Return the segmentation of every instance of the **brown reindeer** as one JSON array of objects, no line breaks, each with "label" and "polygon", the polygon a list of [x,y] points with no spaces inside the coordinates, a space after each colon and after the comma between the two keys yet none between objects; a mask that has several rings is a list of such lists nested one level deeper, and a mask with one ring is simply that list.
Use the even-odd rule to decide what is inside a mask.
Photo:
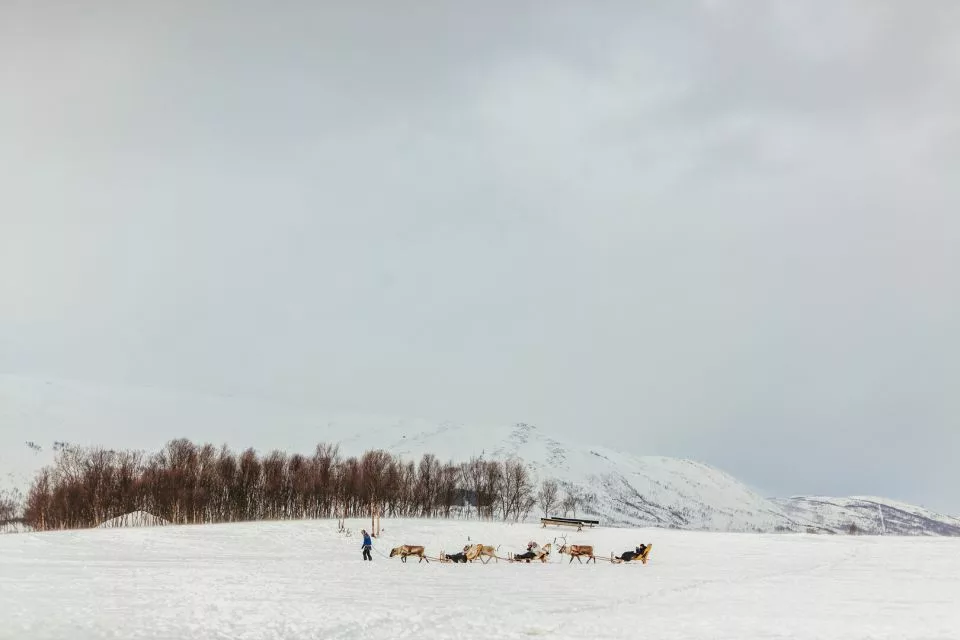
[{"label": "brown reindeer", "polygon": [[584,556],[588,558],[587,563],[591,560],[596,564],[596,559],[594,555],[593,546],[591,545],[562,545],[559,550],[560,554],[570,554],[570,563],[575,557],[580,564]]},{"label": "brown reindeer", "polygon": [[429,560],[425,555],[425,549],[423,546],[409,545],[402,545],[392,549],[388,557],[400,556],[402,562],[406,562],[408,556],[418,556],[419,560],[418,563],[426,560],[429,564]]},{"label": "brown reindeer", "polygon": [[[493,546],[478,544],[464,546],[464,552],[468,560],[471,562],[478,559],[484,564],[488,563],[491,558],[498,562],[498,558],[496,554],[496,550]],[[483,560],[485,556],[487,559]]]}]

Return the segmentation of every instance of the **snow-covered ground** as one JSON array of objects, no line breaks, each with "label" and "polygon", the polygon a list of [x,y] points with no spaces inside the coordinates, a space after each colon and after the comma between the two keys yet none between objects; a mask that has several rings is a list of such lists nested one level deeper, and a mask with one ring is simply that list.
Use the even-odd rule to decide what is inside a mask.
[{"label": "snow-covered ground", "polygon": [[170,524],[169,521],[144,511],[137,511],[130,513],[115,517],[103,522],[98,525],[99,528],[139,527],[165,526]]},{"label": "snow-covered ground", "polygon": [[32,531],[32,528],[21,522],[7,522],[0,524],[0,534],[11,534],[28,532]]},{"label": "snow-covered ground", "polygon": [[0,638],[291,638],[530,638],[723,638],[748,639],[799,638],[956,640],[960,626],[960,539],[709,533],[647,529],[599,529],[566,533],[569,543],[592,543],[603,556],[645,542],[655,543],[649,565],[577,565],[555,556],[550,564],[404,564],[381,555],[399,543],[424,544],[430,554],[456,550],[469,541],[500,545],[500,554],[520,550],[528,539],[551,543],[561,530],[469,521],[385,520],[372,564],[361,561],[357,532],[365,521],[348,521],[355,534],[342,537],[333,521],[317,521],[71,531],[0,536]]}]

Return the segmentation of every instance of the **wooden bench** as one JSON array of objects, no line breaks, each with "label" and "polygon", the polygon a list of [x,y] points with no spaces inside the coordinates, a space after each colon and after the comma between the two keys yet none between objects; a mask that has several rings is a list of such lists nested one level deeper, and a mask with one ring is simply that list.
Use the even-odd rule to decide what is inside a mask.
[{"label": "wooden bench", "polygon": [[596,520],[590,520],[574,518],[545,517],[540,519],[544,528],[548,525],[565,526],[576,526],[578,531],[582,531],[583,526],[592,527],[601,524]]}]

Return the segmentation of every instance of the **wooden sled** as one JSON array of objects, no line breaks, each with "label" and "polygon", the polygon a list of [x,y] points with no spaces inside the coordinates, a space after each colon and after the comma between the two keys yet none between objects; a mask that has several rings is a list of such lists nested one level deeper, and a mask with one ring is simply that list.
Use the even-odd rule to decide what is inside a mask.
[{"label": "wooden sled", "polygon": [[[650,553],[652,549],[652,543],[647,545],[644,551],[641,555],[637,556],[632,560],[630,562],[640,561],[642,564],[646,565],[648,561]],[[614,552],[611,552],[610,563],[623,563],[626,562],[614,556]]]},{"label": "wooden sled", "polygon": [[552,543],[548,543],[540,547],[540,552],[531,558],[516,558],[517,555],[509,551],[507,561],[513,563],[531,563],[539,560],[542,563],[548,563],[550,555],[552,551]]}]

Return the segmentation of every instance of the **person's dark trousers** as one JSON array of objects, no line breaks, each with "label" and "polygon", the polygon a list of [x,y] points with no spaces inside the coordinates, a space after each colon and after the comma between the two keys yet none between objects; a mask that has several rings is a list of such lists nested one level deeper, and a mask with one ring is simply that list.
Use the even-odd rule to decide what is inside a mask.
[{"label": "person's dark trousers", "polygon": [[364,547],[363,550],[363,559],[366,560],[372,561],[372,558],[369,547]]}]

